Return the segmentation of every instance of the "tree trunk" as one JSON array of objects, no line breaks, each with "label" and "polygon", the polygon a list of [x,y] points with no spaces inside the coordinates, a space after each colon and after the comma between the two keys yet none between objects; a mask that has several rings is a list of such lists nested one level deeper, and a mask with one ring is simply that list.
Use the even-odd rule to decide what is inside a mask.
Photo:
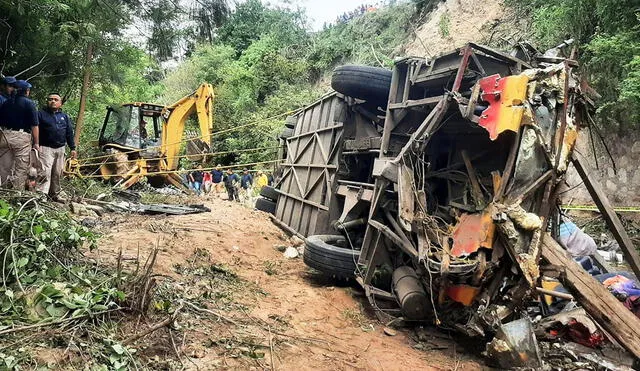
[{"label": "tree trunk", "polygon": [[79,139],[82,132],[84,120],[85,111],[86,107],[86,100],[88,93],[90,83],[91,73],[91,66],[93,55],[93,44],[89,43],[87,47],[86,55],[86,59],[84,67],[83,76],[83,84],[82,84],[80,100],[78,114],[76,121],[75,137],[74,140],[77,146],[79,143]]}]

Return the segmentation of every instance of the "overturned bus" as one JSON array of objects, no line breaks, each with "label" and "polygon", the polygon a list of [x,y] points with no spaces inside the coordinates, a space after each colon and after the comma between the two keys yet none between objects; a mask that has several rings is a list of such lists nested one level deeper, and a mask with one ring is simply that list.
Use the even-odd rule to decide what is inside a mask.
[{"label": "overturned bus", "polygon": [[283,140],[286,153],[281,165],[275,218],[286,228],[306,238],[304,262],[311,267],[332,276],[356,278],[378,315],[400,317],[406,321],[425,321],[474,336],[493,335],[502,324],[520,318],[529,301],[539,299],[536,290],[541,278],[541,254],[546,236],[558,235],[559,215],[557,204],[560,183],[572,158],[573,146],[593,107],[586,83],[575,74],[576,63],[559,47],[542,54],[526,46],[509,55],[472,42],[459,49],[432,59],[407,58],[396,61],[392,71],[362,66],[342,66],[335,70],[332,85],[335,91],[289,118],[294,131]]}]

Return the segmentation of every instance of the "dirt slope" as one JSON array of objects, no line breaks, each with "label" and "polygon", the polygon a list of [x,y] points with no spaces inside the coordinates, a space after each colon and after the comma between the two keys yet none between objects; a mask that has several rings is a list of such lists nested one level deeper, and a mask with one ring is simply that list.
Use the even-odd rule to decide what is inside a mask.
[{"label": "dirt slope", "polygon": [[[224,319],[204,316],[192,311],[180,316],[181,329],[168,335],[182,340],[175,349],[167,345],[168,331],[160,330],[146,339],[144,345],[138,344],[143,357],[174,358],[176,351],[183,356],[182,361],[186,368],[221,369],[273,368],[282,370],[313,369],[333,370],[340,369],[404,370],[425,369],[444,370],[481,368],[481,361],[464,353],[460,346],[434,330],[399,330],[397,336],[386,336],[383,331],[384,326],[362,308],[368,308],[356,287],[337,287],[306,267],[300,259],[286,259],[274,246],[290,246],[289,238],[271,223],[267,215],[227,201],[214,199],[206,202],[213,212],[187,216],[119,216],[106,230],[107,235],[102,238],[97,256],[103,259],[113,259],[120,247],[124,258],[146,255],[157,243],[161,246],[156,269],[172,285],[170,291],[198,301],[201,306],[216,310],[235,324],[225,323]],[[196,289],[204,285],[206,274],[191,280],[184,272],[193,264],[222,266],[238,275],[241,283],[232,290],[233,302],[223,299],[208,298]],[[147,327],[153,320],[149,319],[140,326]],[[164,287],[159,276],[159,288]]]},{"label": "dirt slope", "polygon": [[483,2],[472,0],[447,0],[438,4],[434,10],[426,16],[423,22],[414,32],[413,39],[407,42],[404,49],[407,56],[432,57],[461,46],[468,42],[474,42],[499,47],[508,46],[508,41],[518,41],[527,37],[523,35],[523,30],[528,29],[525,20],[519,19],[514,11],[504,6],[503,1]]}]

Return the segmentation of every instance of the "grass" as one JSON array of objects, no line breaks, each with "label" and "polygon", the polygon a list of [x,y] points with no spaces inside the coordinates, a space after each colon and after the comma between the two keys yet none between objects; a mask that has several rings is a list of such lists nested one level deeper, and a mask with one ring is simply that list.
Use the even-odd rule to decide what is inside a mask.
[{"label": "grass", "polygon": [[264,272],[268,275],[270,276],[279,274],[279,270],[281,263],[279,262],[269,261],[265,261],[264,264]]}]

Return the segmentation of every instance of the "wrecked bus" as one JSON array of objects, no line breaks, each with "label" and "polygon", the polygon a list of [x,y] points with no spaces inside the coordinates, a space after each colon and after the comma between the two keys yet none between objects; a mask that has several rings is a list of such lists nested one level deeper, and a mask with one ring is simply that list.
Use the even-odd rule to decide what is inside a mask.
[{"label": "wrecked bus", "polygon": [[[557,236],[559,223],[558,194],[578,135],[593,110],[588,86],[576,73],[577,63],[570,58],[566,44],[542,54],[527,45],[509,54],[471,43],[459,49],[432,59],[408,58],[397,60],[391,73],[382,69],[359,66],[337,67],[332,83],[335,91],[291,117],[292,132],[282,139],[285,150],[276,187],[278,195],[274,218],[285,228],[306,238],[304,262],[317,270],[338,277],[354,278],[364,289],[366,297],[379,316],[426,322],[474,336],[495,335],[505,323],[522,318],[528,302],[539,299],[536,290],[541,279],[541,259],[547,236]],[[538,355],[522,361],[522,366],[537,366]]]}]

